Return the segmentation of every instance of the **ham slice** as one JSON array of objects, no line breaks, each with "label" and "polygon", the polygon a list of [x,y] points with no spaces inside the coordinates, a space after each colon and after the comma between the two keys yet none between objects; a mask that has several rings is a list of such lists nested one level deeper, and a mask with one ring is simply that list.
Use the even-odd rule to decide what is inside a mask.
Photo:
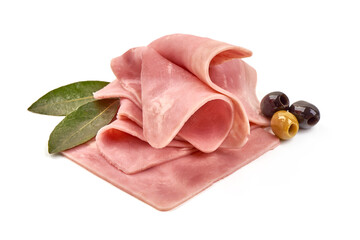
[{"label": "ham slice", "polygon": [[188,143],[180,141],[174,140],[166,147],[158,149],[151,147],[145,140],[141,128],[131,121],[122,119],[120,119],[113,122],[100,130],[96,138],[97,143],[100,151],[106,157],[109,162],[120,170],[128,174],[132,174],[160,164],[180,157],[188,155],[197,150]]},{"label": "ham slice", "polygon": [[126,98],[122,98],[120,102],[121,105],[117,114],[117,118],[120,119],[126,119],[126,118],[132,121],[141,127],[143,126],[142,115],[142,110],[135,105],[132,101]]},{"label": "ham slice", "polygon": [[233,105],[229,98],[214,91],[192,74],[184,69],[172,63],[168,60],[164,58],[151,48],[147,48],[143,54],[143,64],[141,77],[142,97],[143,125],[144,136],[151,146],[158,148],[163,148],[178,134],[200,150],[204,152],[211,152],[217,149],[227,136],[233,124],[233,118],[234,112]]},{"label": "ham slice", "polygon": [[108,162],[99,151],[94,140],[85,144],[63,152],[65,156],[117,187],[152,206],[157,209],[163,211],[172,209],[197,194],[211,185],[215,182],[225,177],[263,154],[269,150],[275,148],[279,143],[279,139],[261,128],[255,128],[251,133],[249,140],[243,148],[239,149],[220,149],[211,153],[203,153],[199,151],[184,157],[158,165],[158,166],[130,175],[122,172]]},{"label": "ham slice", "polygon": [[[248,91],[250,88],[256,86],[256,76],[244,73],[239,75],[240,70],[236,64],[222,64],[230,60],[236,59],[236,61],[242,61],[237,58],[248,57],[252,55],[251,51],[243,48],[206,38],[200,38],[192,35],[174,34],[156,40],[149,45],[166,58],[178,65],[183,66],[212,88],[217,91],[231,98],[234,102],[236,110],[234,125],[229,135],[225,145],[229,147],[241,147],[246,141],[246,135],[249,131],[248,116],[253,117],[249,121],[265,126],[269,124],[269,120],[260,115],[259,105],[252,99],[257,99],[255,93],[255,88]],[[220,71],[221,74],[227,76],[219,81],[214,82],[209,73],[210,66],[222,65],[223,71]],[[234,91],[239,92],[246,99],[251,99],[249,104],[256,104],[246,109],[249,112],[246,113],[244,104],[237,96],[232,93]],[[229,83],[231,81],[226,81],[226,77],[235,77],[233,80],[243,82],[239,84],[242,88],[234,90],[232,84],[219,84],[219,82]],[[251,85],[248,89],[245,85]],[[220,69],[216,67],[215,71]],[[255,109],[255,113],[251,112]],[[244,77],[250,77],[247,79]]]},{"label": "ham slice", "polygon": [[279,139],[262,128],[269,125],[269,121],[260,115],[259,102],[255,94],[256,82],[256,71],[239,58],[251,56],[251,52],[246,49],[210,39],[181,34],[175,34],[160,38],[145,47],[134,48],[112,60],[111,67],[116,77],[114,81],[93,95],[96,99],[111,98],[120,98],[121,104],[115,120],[100,130],[95,139],[85,144],[63,152],[64,155],[119,188],[160,210],[169,210],[190,198],[220,179],[230,174],[279,144]]},{"label": "ham slice", "polygon": [[221,64],[214,65],[210,65],[209,70],[209,76],[213,83],[222,88],[225,89],[235,95],[240,101],[242,103],[250,122],[261,126],[265,126],[269,125],[269,120],[261,115],[259,108],[260,104],[255,92],[257,75],[255,69],[243,61],[238,59],[233,59],[228,61]]}]

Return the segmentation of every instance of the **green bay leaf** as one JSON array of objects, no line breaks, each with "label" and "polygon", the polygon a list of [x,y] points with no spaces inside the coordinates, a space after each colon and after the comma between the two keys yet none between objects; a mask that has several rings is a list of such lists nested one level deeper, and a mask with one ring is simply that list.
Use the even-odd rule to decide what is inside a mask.
[{"label": "green bay leaf", "polygon": [[77,109],[80,106],[86,103],[94,101],[93,92],[95,92],[106,86],[110,82],[98,81],[80,81],[60,87],[49,92],[43,96],[34,103],[27,109],[30,111],[36,113],[48,115],[65,116]]},{"label": "green bay leaf", "polygon": [[68,115],[55,127],[50,136],[48,144],[48,149],[49,153],[57,153],[71,148],[86,142],[95,136],[100,128],[110,123],[116,114],[120,104],[118,99],[104,99],[87,103],[79,107],[79,108]]}]

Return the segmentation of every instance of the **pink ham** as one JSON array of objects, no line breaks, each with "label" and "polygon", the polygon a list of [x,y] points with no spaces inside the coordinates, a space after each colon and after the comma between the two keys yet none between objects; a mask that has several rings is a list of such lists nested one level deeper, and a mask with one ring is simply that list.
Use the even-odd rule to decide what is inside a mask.
[{"label": "pink ham", "polygon": [[[223,145],[229,147],[241,147],[246,141],[246,135],[249,131],[248,116],[254,117],[250,121],[263,125],[268,125],[270,122],[260,115],[259,106],[253,99],[257,99],[255,93],[255,88],[248,92],[245,86],[250,84],[254,88],[256,84],[256,75],[243,74],[236,77],[239,72],[238,67],[232,65],[226,64],[227,61],[238,58],[247,57],[252,55],[251,51],[243,48],[206,38],[200,38],[192,35],[174,34],[156,40],[149,45],[157,51],[163,56],[178,65],[183,66],[195,75],[213,89],[220,92],[229,97],[233,100],[236,110],[234,125],[231,132],[228,136],[228,140]],[[251,107],[247,108],[248,114],[245,114],[244,104],[233,92],[231,84],[220,84],[214,83],[209,74],[209,67],[219,65],[223,65],[221,73],[228,77],[235,76],[234,80],[244,82],[238,85],[244,85],[242,89],[236,90],[243,94],[245,99],[251,99],[250,103],[256,103]],[[224,78],[223,82],[230,82]],[[255,109],[255,113],[251,112]],[[250,77],[247,79],[244,77]]]},{"label": "pink ham", "polygon": [[117,97],[126,98],[130,99],[134,103],[141,109],[141,75],[142,53],[145,48],[143,47],[131,49],[119,57],[113,59],[111,63],[111,67],[117,78],[117,79],[98,92],[94,93],[94,97],[98,99],[111,98]]},{"label": "pink ham", "polygon": [[[100,130],[96,138],[96,140],[99,150],[103,156],[105,156],[110,163],[120,170],[128,174],[132,174],[174,159],[191,154],[196,150],[193,146],[188,143],[176,140],[173,140],[166,148],[157,149],[150,146],[145,140],[143,136],[142,129],[132,121],[120,119],[113,122]],[[136,155],[135,153],[134,149],[136,149]]]},{"label": "pink ham", "polygon": [[275,148],[279,143],[279,139],[261,128],[257,128],[252,131],[248,142],[243,148],[230,150],[222,149],[209,154],[198,152],[192,154],[157,166],[138,173],[129,175],[122,172],[108,162],[99,151],[94,141],[85,144],[63,152],[64,155],[93,173],[133,196],[145,202],[159,210],[170,210],[200,192],[214,183],[232,173],[246,164],[257,158],[269,150]]},{"label": "pink ham", "polygon": [[269,126],[269,121],[260,115],[259,102],[255,94],[256,82],[256,71],[239,58],[251,56],[250,50],[206,38],[202,38],[189,35],[175,34],[158,39],[146,47],[133,48],[111,61],[111,66],[116,78],[112,83],[94,94],[95,98],[120,98],[121,104],[115,121],[99,130],[95,140],[64,152],[64,155],[123,190],[160,210],[168,210],[178,205],[196,194],[279,144],[279,140],[260,126]]},{"label": "pink ham", "polygon": [[255,70],[249,65],[243,61],[239,59],[233,59],[220,64],[214,65],[210,65],[209,70],[209,76],[213,83],[222,88],[225,89],[235,95],[240,101],[242,103],[247,114],[250,122],[256,124],[263,126],[269,125],[269,120],[261,115],[259,106],[260,104],[255,92],[257,75]]},{"label": "pink ham", "polygon": [[120,102],[120,104],[121,104],[117,114],[117,119],[128,119],[132,121],[138,125],[139,127],[143,127],[142,112],[141,108],[139,108],[130,100],[126,98],[122,98]]},{"label": "pink ham", "polygon": [[144,135],[149,144],[156,148],[163,148],[178,134],[200,150],[204,152],[211,152],[217,149],[227,136],[233,124],[234,111],[232,103],[229,98],[214,91],[192,74],[180,67],[168,61],[151,48],[147,48],[143,54],[143,61],[141,78],[142,94],[143,127]]},{"label": "pink ham", "polygon": [[141,108],[141,100],[140,95],[141,87],[140,82],[128,80],[121,80],[121,81],[116,79],[112,82],[99,91],[94,93],[94,97],[97,99],[116,98],[126,98],[130,100],[134,103],[140,108]]}]

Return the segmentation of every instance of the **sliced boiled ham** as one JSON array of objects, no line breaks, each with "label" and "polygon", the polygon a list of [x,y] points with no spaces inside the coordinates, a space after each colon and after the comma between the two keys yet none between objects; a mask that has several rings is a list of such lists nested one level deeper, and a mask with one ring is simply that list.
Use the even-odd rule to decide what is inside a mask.
[{"label": "sliced boiled ham", "polygon": [[127,98],[122,98],[120,102],[121,105],[116,116],[118,120],[123,118],[128,119],[132,121],[141,127],[143,126],[142,113],[142,112],[141,108],[137,107],[137,105]]},{"label": "sliced boiled ham", "polygon": [[259,102],[255,94],[256,82],[256,71],[239,58],[251,56],[251,52],[246,49],[210,39],[181,34],[173,34],[156,40],[147,46],[135,48],[112,60],[111,67],[116,77],[114,81],[93,95],[96,99],[113,98],[120,98],[121,105],[115,120],[100,130],[94,140],[64,152],[66,156],[102,178],[143,201],[160,210],[169,210],[195,195],[215,182],[233,172],[279,144],[278,138],[263,129],[270,122],[259,113]]},{"label": "sliced boiled ham", "polygon": [[245,62],[239,59],[232,59],[221,64],[213,65],[215,64],[210,65],[209,70],[209,76],[213,83],[222,88],[225,89],[235,95],[237,99],[239,99],[243,106],[247,114],[248,118],[250,122],[261,126],[265,126],[269,125],[269,120],[261,115],[259,108],[260,104],[255,92],[256,88],[256,84],[257,74],[254,68],[253,68]]},{"label": "sliced boiled ham", "polygon": [[[242,61],[237,58],[248,57],[252,55],[251,51],[240,47],[206,38],[200,38],[192,35],[174,34],[156,40],[149,45],[166,58],[178,65],[183,66],[212,88],[229,97],[233,100],[236,109],[235,113],[234,125],[229,135],[225,145],[229,147],[241,147],[246,141],[246,135],[249,131],[247,122],[249,121],[262,125],[268,125],[270,121],[260,115],[259,106],[253,99],[257,99],[255,93],[255,89],[250,90],[246,85],[250,85],[252,87],[256,86],[256,75],[254,76],[247,74],[243,71],[241,76],[239,67],[227,64],[222,64],[230,60],[237,59],[236,61]],[[238,74],[234,80],[243,82],[239,84],[242,88],[235,90],[231,84],[219,84],[219,81],[214,83],[209,74],[209,70],[211,66],[217,66],[223,65],[221,73],[227,75],[221,82],[225,82],[229,83],[225,78]],[[249,114],[243,114],[246,113],[243,102],[239,101],[238,97],[231,92],[241,92],[245,99],[251,99],[251,102],[256,104],[246,109]],[[247,118],[251,115],[252,119]]]},{"label": "sliced boiled ham", "polygon": [[162,163],[168,161],[184,156],[186,156],[196,151],[196,149],[189,143],[176,140],[172,140],[166,148],[153,148],[146,142],[140,127],[131,121],[123,119],[118,119],[100,130],[96,138],[97,144],[102,155],[106,157],[108,161],[120,170],[128,174],[132,174]]},{"label": "sliced boiled ham", "polygon": [[149,47],[143,51],[143,59],[141,78],[142,96],[143,126],[144,136],[151,146],[158,148],[164,148],[178,134],[189,142],[198,149],[204,152],[211,152],[217,149],[228,135],[233,125],[234,111],[232,101],[227,97],[214,91],[187,70],[172,63],[163,57],[153,49]]},{"label": "sliced boiled ham", "polygon": [[210,186],[215,182],[225,177],[275,147],[280,143],[278,138],[259,127],[252,130],[249,140],[245,146],[240,149],[220,149],[211,153],[203,153],[199,151],[189,155],[156,166],[134,174],[126,174],[109,163],[99,151],[94,140],[85,144],[63,152],[65,156],[117,187],[152,206],[157,209],[163,211],[172,209]]}]

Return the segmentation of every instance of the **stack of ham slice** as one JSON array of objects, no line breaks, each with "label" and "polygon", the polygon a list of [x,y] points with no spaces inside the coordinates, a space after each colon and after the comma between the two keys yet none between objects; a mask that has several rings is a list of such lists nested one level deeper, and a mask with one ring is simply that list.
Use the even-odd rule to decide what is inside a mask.
[{"label": "stack of ham slice", "polygon": [[259,102],[255,94],[256,80],[256,71],[239,58],[251,56],[251,52],[246,49],[206,38],[180,34],[175,34],[160,38],[145,47],[134,48],[111,61],[111,67],[117,79],[93,95],[98,99],[109,98],[120,98],[121,103],[116,120],[101,129],[94,140],[64,152],[63,154],[100,177],[159,210],[169,210],[187,200],[217,181],[225,177],[279,144],[279,139],[262,128],[269,125],[269,121],[260,115]]}]

